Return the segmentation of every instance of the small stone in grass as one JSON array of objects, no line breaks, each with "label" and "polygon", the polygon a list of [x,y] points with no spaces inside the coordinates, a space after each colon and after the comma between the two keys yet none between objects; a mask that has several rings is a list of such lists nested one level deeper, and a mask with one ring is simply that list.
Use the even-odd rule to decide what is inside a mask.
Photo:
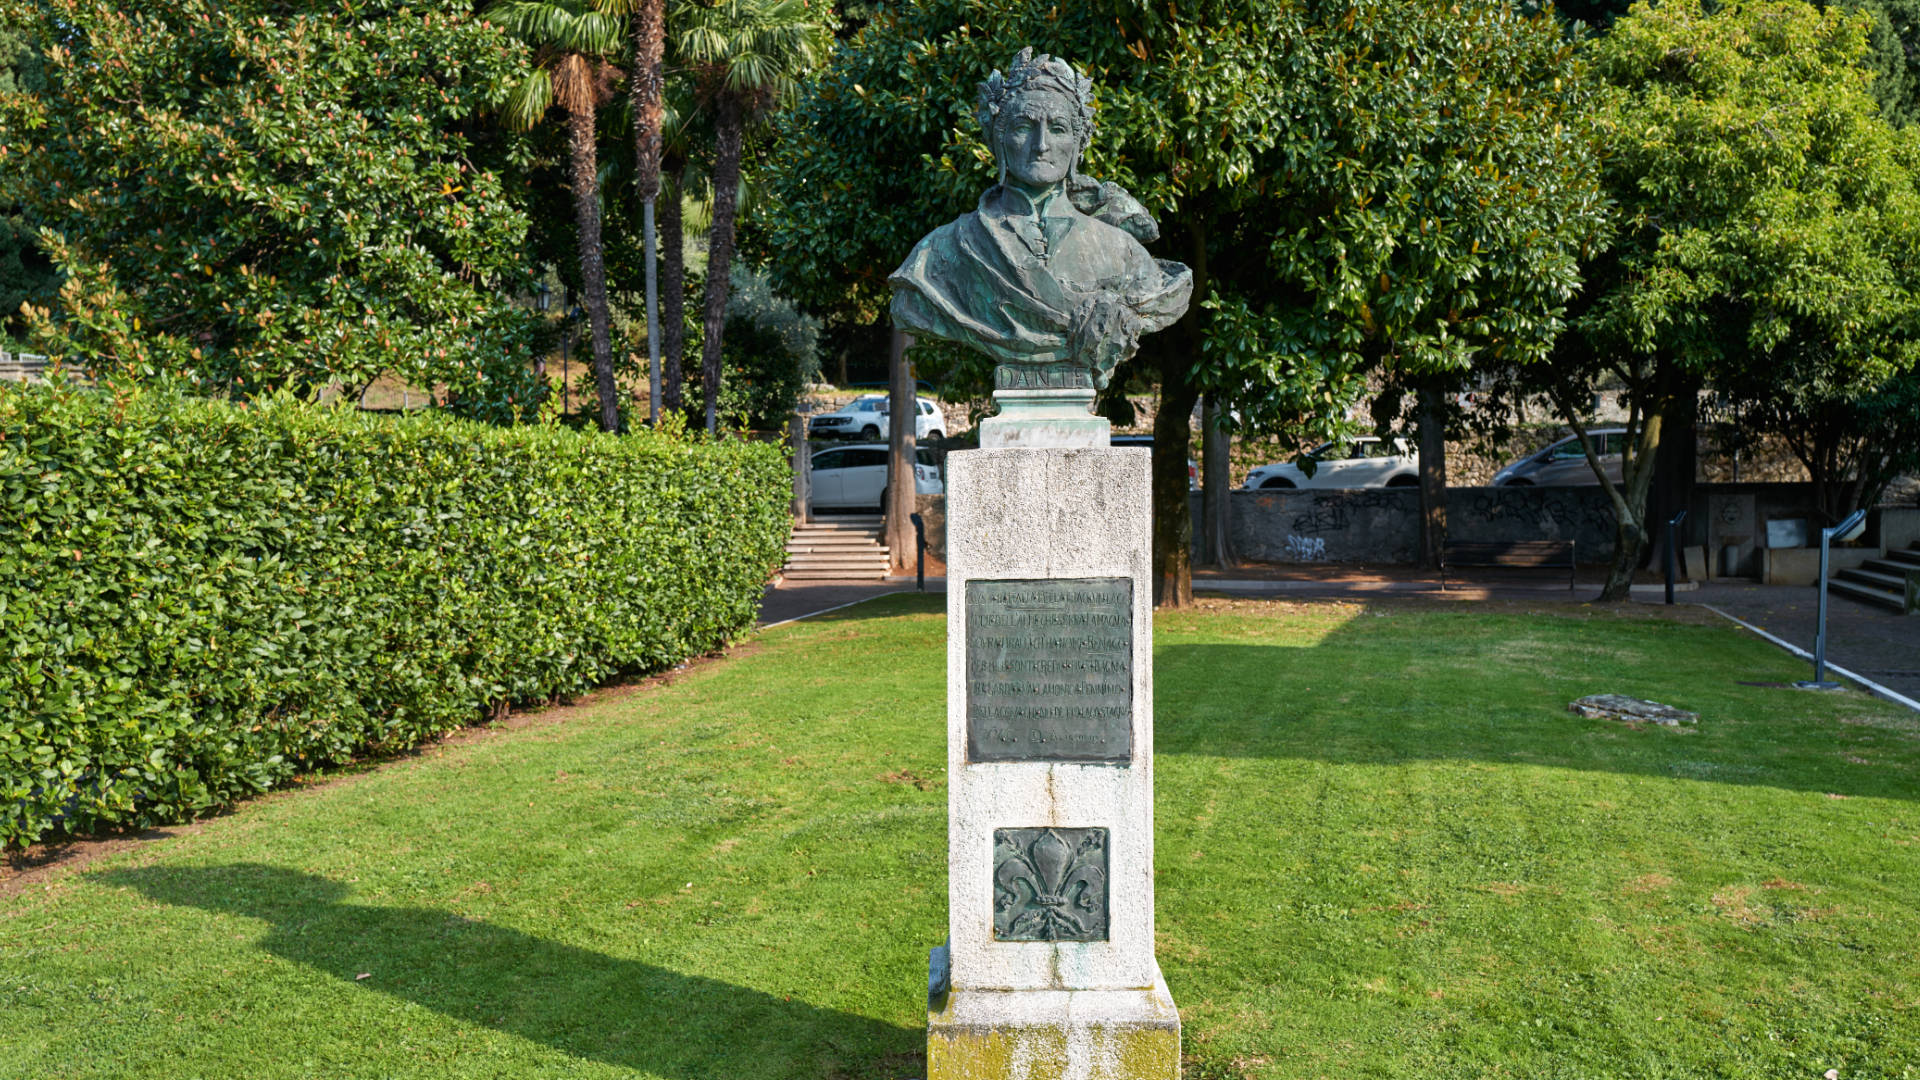
[{"label": "small stone in grass", "polygon": [[1696,714],[1658,703],[1616,694],[1597,694],[1587,696],[1570,703],[1569,710],[1588,718],[1617,720],[1631,723],[1648,722],[1671,727],[1695,724],[1700,717]]}]

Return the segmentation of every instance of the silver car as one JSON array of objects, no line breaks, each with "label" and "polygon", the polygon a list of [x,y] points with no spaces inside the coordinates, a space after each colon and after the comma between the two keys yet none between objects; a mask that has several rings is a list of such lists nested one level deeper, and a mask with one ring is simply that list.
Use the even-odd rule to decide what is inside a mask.
[{"label": "silver car", "polygon": [[[1492,486],[1549,486],[1594,485],[1598,483],[1577,436],[1568,436],[1531,455],[1501,469],[1492,479]],[[1622,476],[1622,452],[1626,431],[1621,428],[1606,428],[1589,431],[1603,469],[1611,482],[1619,483]]]},{"label": "silver car", "polygon": [[[884,444],[837,447],[813,453],[810,481],[810,505],[817,509],[869,508],[883,505],[887,479],[888,447]],[[920,494],[943,494],[944,486],[937,458],[930,449],[916,449],[915,491]]]}]

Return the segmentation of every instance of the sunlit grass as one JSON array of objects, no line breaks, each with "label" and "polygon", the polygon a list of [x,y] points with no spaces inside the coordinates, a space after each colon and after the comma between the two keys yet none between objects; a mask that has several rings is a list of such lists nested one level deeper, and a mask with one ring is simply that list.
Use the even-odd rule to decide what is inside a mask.
[{"label": "sunlit grass", "polygon": [[[1221,603],[1156,622],[1159,956],[1185,1021],[1193,1077],[1743,1077],[1920,1076],[1920,741],[1911,715],[1853,693],[1823,696],[1740,684],[1801,678],[1803,665],[1722,627],[1586,609]],[[901,597],[766,632],[725,661],[316,788],[270,799],[0,901],[0,1077],[919,1077],[926,948],[945,937],[944,620],[935,601]],[[1602,690],[1646,696],[1702,713],[1698,731],[1638,730],[1567,714],[1567,700]]]}]

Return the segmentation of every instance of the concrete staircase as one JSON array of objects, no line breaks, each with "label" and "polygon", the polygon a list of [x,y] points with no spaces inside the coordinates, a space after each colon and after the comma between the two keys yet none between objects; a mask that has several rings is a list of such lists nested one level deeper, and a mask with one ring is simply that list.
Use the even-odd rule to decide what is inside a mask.
[{"label": "concrete staircase", "polygon": [[883,539],[883,519],[878,514],[815,519],[809,523],[797,523],[786,548],[787,558],[783,576],[789,580],[885,580],[889,566],[889,553]]},{"label": "concrete staircase", "polygon": [[1859,568],[1840,570],[1828,580],[1829,591],[1866,603],[1905,613],[1912,613],[1907,607],[1906,586],[1908,575],[1920,573],[1920,541],[1906,549],[1889,551],[1884,558],[1869,560]]}]

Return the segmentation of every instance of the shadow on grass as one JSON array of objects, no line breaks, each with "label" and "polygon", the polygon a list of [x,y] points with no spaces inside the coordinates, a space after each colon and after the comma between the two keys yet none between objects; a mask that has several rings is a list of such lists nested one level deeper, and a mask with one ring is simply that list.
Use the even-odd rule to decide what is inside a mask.
[{"label": "shadow on grass", "polygon": [[[1920,723],[1896,708],[1739,684],[1737,680],[1765,676],[1744,668],[1738,654],[1694,655],[1699,640],[1675,637],[1691,628],[1653,625],[1641,640],[1619,635],[1606,642],[1552,636],[1568,628],[1542,626],[1533,637],[1459,624],[1446,640],[1405,641],[1374,622],[1344,625],[1308,647],[1217,643],[1164,645],[1156,650],[1156,753],[1233,757],[1291,758],[1341,764],[1390,765],[1426,760],[1457,760],[1530,765],[1870,797],[1920,800]],[[1699,726],[1677,730],[1581,718],[1568,711],[1567,702],[1592,693],[1619,693],[1661,701],[1702,714]]]},{"label": "shadow on grass", "polygon": [[675,1079],[763,1077],[885,1078],[919,1074],[922,1033],[731,984],[593,952],[429,908],[379,907],[347,903],[348,888],[329,879],[273,866],[242,863],[223,866],[113,870],[97,875],[99,880],[136,889],[155,901],[268,921],[271,926],[258,945],[275,955],[333,976],[352,986],[405,1000],[463,1022],[492,1028],[578,1056]]}]

